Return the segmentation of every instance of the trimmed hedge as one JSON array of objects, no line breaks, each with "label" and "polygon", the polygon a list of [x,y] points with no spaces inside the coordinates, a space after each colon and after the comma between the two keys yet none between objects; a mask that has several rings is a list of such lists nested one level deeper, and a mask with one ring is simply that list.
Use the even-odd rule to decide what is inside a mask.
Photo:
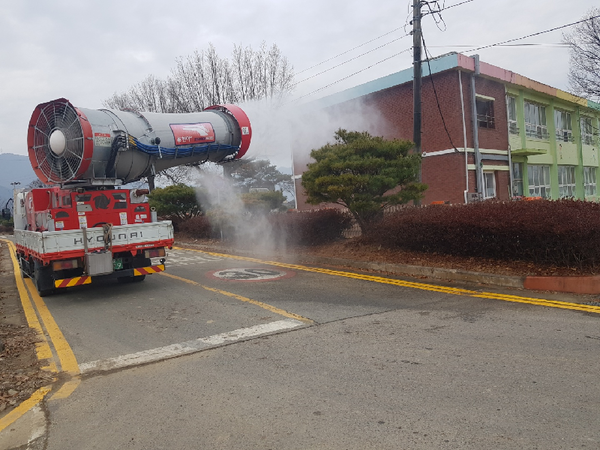
[{"label": "trimmed hedge", "polygon": [[269,216],[269,220],[276,234],[279,238],[280,242],[285,242],[290,245],[316,246],[337,240],[343,238],[343,232],[351,226],[352,222],[351,216],[346,212],[339,209],[322,209],[318,210],[297,212],[289,212],[285,214],[278,214]]},{"label": "trimmed hedge", "polygon": [[369,233],[361,238],[363,242],[392,248],[464,256],[469,256],[509,260],[521,260],[563,267],[596,267],[600,262],[600,204],[575,200],[538,200],[532,201],[494,202],[489,201],[464,205],[434,205],[421,208],[407,208],[386,217],[372,228]]},{"label": "trimmed hedge", "polygon": [[[270,214],[265,217],[268,223],[264,230],[272,235],[265,237],[275,245],[293,245],[314,246],[334,241],[343,237],[343,232],[351,226],[352,220],[349,214],[338,209],[324,209],[314,211],[292,212],[281,214]],[[205,216],[198,216],[186,220],[178,224],[178,231],[189,237],[200,239],[208,239],[220,236],[218,228],[211,225],[210,219]],[[225,237],[229,240],[236,240],[235,228],[225,226],[227,230]]]},{"label": "trimmed hedge", "polygon": [[202,215],[202,216],[193,217],[179,223],[178,226],[178,230],[183,234],[199,239],[210,239],[213,233],[212,228],[210,222],[206,216]]}]

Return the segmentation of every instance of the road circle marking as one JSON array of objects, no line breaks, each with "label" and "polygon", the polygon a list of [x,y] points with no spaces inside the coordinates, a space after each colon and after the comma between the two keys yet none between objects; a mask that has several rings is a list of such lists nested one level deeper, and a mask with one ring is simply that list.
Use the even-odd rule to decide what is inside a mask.
[{"label": "road circle marking", "polygon": [[290,271],[275,270],[275,269],[260,267],[255,267],[253,268],[234,268],[222,269],[209,272],[209,276],[222,280],[235,281],[271,281],[290,277],[294,275],[294,273]]}]

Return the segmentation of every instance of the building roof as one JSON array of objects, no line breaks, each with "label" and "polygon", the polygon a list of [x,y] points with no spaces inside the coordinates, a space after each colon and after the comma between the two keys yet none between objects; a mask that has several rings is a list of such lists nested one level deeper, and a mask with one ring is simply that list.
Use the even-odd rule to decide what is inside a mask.
[{"label": "building roof", "polygon": [[[600,111],[600,104],[533,80],[511,71],[480,61],[479,65],[480,75],[497,80],[503,83],[525,88],[551,96],[586,107]],[[319,99],[311,103],[314,107],[325,108],[351,100],[389,88],[413,81],[413,69],[409,68],[389,75]],[[475,72],[475,62],[473,58],[456,52],[452,52],[430,60],[429,64],[422,64],[422,73],[423,77],[430,75],[430,70],[434,74],[450,70],[462,70],[469,72]]]}]

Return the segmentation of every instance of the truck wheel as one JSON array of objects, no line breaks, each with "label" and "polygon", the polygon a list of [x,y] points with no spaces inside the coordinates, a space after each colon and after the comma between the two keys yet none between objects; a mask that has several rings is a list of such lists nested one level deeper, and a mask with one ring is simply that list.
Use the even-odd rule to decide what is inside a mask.
[{"label": "truck wheel", "polygon": [[52,272],[52,268],[49,266],[42,266],[44,265],[35,261],[34,264],[34,279],[36,287],[40,296],[43,297],[53,294],[55,292],[54,279]]}]

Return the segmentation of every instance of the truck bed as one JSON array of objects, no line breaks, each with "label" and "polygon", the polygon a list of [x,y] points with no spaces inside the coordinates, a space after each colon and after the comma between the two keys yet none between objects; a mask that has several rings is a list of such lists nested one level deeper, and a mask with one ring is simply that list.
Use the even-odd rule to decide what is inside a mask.
[{"label": "truck bed", "polygon": [[[14,229],[15,244],[18,250],[27,256],[31,255],[45,262],[65,258],[81,256],[85,253],[83,229],[40,232]],[[145,248],[164,247],[170,247],[173,243],[173,229],[171,221],[152,222],[152,223],[112,226],[112,244],[113,252],[132,251]],[[104,249],[104,232],[102,227],[86,228],[89,252]]]}]

